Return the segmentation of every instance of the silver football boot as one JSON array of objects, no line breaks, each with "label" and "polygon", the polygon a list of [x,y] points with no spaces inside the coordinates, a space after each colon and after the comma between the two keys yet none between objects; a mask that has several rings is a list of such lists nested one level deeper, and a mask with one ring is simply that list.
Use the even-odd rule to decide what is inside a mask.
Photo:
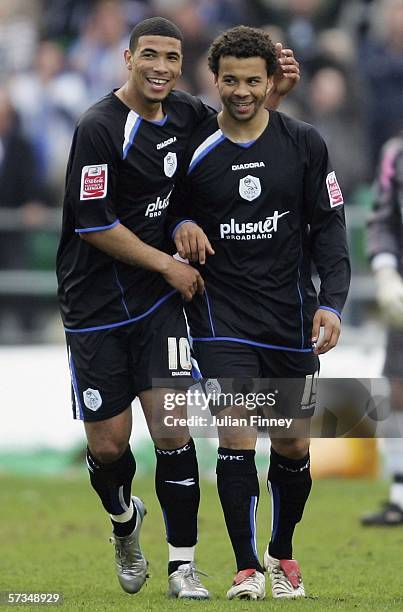
[{"label": "silver football boot", "polygon": [[115,554],[116,570],[119,582],[124,591],[131,594],[137,593],[141,588],[145,582],[147,577],[147,568],[148,564],[140,548],[140,532],[143,520],[147,511],[142,501],[137,497],[133,496],[132,500],[137,511],[136,525],[132,533],[128,536],[120,537],[114,535],[109,539],[115,546]]},{"label": "silver football boot", "polygon": [[180,565],[178,569],[169,576],[168,581],[168,596],[183,599],[210,599],[210,593],[203,585],[200,580],[198,574],[206,576],[204,573],[197,570],[193,561],[185,564]]}]

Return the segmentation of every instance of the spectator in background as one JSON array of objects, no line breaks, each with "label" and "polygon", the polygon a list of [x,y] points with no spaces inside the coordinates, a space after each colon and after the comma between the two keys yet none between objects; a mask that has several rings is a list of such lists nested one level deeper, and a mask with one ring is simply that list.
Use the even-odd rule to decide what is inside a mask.
[{"label": "spectator in background", "polygon": [[392,412],[383,424],[384,448],[387,472],[392,479],[388,500],[380,510],[362,516],[362,524],[368,526],[386,526],[403,525],[403,446],[402,442],[403,430],[403,277],[403,222],[402,218],[403,202],[403,130],[386,143],[382,150],[377,178],[375,184],[375,193],[374,206],[368,229],[368,249],[377,288],[377,298],[381,313],[388,326],[386,353],[383,373],[390,381],[390,404]]},{"label": "spectator in background", "polygon": [[204,55],[211,41],[214,37],[214,28],[203,20],[197,4],[191,0],[153,0],[152,6],[154,12],[173,21],[180,28],[184,35],[183,52],[183,61],[182,72],[190,87],[190,93],[195,94],[198,90],[198,83],[195,68],[201,56]]},{"label": "spectator in background", "polygon": [[303,66],[305,75],[309,75],[318,67],[317,63],[320,59],[320,51],[317,38],[319,31],[328,27],[334,27],[342,4],[341,0],[254,0],[254,4],[260,5],[266,23],[270,22],[281,27],[285,33],[285,42],[294,49],[296,55]]},{"label": "spectator in background", "polygon": [[[5,233],[0,236],[0,268],[24,268],[28,267],[25,229],[42,223],[46,216],[46,208],[41,200],[43,191],[32,145],[22,133],[18,116],[16,111],[7,92],[3,88],[0,92],[0,210],[7,208],[20,211],[20,230]],[[5,226],[5,221],[1,224]]]},{"label": "spectator in background", "polygon": [[0,81],[3,81],[11,75],[19,71],[29,69],[37,42],[38,33],[39,9],[39,0],[1,0],[0,5]]},{"label": "spectator in background", "polygon": [[81,28],[87,17],[88,11],[88,0],[41,0],[41,35],[46,38],[62,40],[66,45],[78,36]]},{"label": "spectator in background", "polygon": [[80,75],[66,70],[66,59],[63,51],[57,43],[52,41],[44,41],[38,47],[32,72],[19,74],[11,80],[9,84],[12,100],[21,117],[23,129],[33,143],[39,170],[46,186],[46,199],[52,203],[58,200],[63,187],[65,167],[69,149],[71,136],[76,120],[89,101],[84,82]]},{"label": "spectator in background", "polygon": [[128,32],[123,3],[119,0],[101,0],[89,14],[81,34],[70,50],[70,58],[72,65],[85,79],[89,97],[87,101],[89,105],[113,89],[121,86],[127,77],[121,59],[123,53],[126,47],[126,41]]},{"label": "spectator in background", "polygon": [[214,81],[214,77],[208,67],[207,58],[207,52],[199,60],[197,64],[195,73],[197,80],[197,96],[206,104],[218,111],[221,107],[221,101],[218,94],[217,88]]},{"label": "spectator in background", "polygon": [[[403,126],[402,119],[403,97],[403,0],[381,0],[374,5],[377,10],[373,12],[372,23],[372,28],[368,33],[366,28],[361,24],[362,37],[359,46],[358,65],[364,76],[368,89],[367,94],[363,100],[367,107],[372,163],[376,162],[381,147],[386,140],[390,138]],[[368,9],[365,18],[371,26],[371,15]]]},{"label": "spectator in background", "polygon": [[334,165],[343,188],[343,192],[348,201],[358,186],[366,181],[368,175],[368,161],[366,153],[366,144],[365,129],[355,104],[354,97],[351,93],[353,89],[346,74],[339,68],[329,66],[318,70],[310,82],[308,92],[306,121],[314,125],[328,144]]}]

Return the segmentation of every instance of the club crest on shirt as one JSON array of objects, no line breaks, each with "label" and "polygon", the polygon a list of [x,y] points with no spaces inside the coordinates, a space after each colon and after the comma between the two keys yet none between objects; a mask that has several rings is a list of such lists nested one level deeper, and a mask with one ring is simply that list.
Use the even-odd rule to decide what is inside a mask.
[{"label": "club crest on shirt", "polygon": [[328,174],[326,180],[326,184],[330,201],[330,205],[332,208],[339,205],[344,204],[344,201],[341,189],[338,183],[335,172],[333,171]]},{"label": "club crest on shirt", "polygon": [[170,178],[173,176],[177,168],[177,157],[175,152],[168,152],[164,158],[164,171],[166,176]]},{"label": "club crest on shirt", "polygon": [[85,406],[90,410],[95,411],[101,407],[102,403],[102,399],[100,394],[98,390],[93,389],[89,388],[83,392],[83,397]]},{"label": "club crest on shirt", "polygon": [[240,179],[239,184],[239,193],[242,198],[249,201],[252,201],[259,197],[261,193],[261,187],[260,178],[249,175]]},{"label": "club crest on shirt", "polygon": [[99,165],[90,165],[82,167],[81,177],[80,196],[80,200],[100,199],[105,197],[107,193],[108,167],[107,164],[101,164]]},{"label": "club crest on shirt", "polygon": [[221,386],[217,379],[214,379],[210,378],[205,381],[205,388],[207,395],[214,396],[219,395],[221,392]]}]

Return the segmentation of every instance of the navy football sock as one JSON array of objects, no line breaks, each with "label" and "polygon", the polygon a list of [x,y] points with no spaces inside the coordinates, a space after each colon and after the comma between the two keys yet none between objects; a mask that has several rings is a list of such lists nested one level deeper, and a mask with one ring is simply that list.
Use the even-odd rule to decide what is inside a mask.
[{"label": "navy football sock", "polygon": [[[101,463],[87,448],[86,460],[92,486],[97,493],[104,507],[109,514],[116,515],[120,515],[129,510],[131,502],[131,485],[136,469],[136,462],[129,446],[119,459],[111,463],[105,464]],[[133,531],[136,523],[136,509],[133,505],[134,512],[130,520],[124,523],[120,523],[112,521],[114,533],[119,536],[127,535]]]},{"label": "navy football sock", "polygon": [[296,460],[290,459],[280,455],[272,447],[268,477],[268,487],[272,497],[272,532],[269,547],[269,554],[278,559],[292,559],[292,538],[296,524],[301,520],[306,502],[310,493],[312,482],[310,472],[310,463],[309,452],[304,458]]},{"label": "navy football sock", "polygon": [[236,559],[238,571],[255,568],[260,572],[264,571],[258,560],[256,548],[256,514],[259,497],[259,485],[255,463],[255,450],[236,450],[220,447],[218,451],[217,468],[216,468],[218,492],[223,510],[228,533],[230,537]]},{"label": "navy football sock", "polygon": [[156,457],[157,459],[155,481],[156,491],[162,510],[165,522],[167,542],[176,548],[185,547],[194,547],[197,541],[197,515],[199,506],[200,496],[198,466],[194,443],[191,438],[188,443],[177,449],[163,449],[155,448]]}]

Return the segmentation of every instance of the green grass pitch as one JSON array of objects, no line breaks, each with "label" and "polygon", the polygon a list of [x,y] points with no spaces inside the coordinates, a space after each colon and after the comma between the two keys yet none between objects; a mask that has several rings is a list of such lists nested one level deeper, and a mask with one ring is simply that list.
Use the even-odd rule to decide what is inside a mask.
[{"label": "green grass pitch", "polygon": [[[139,594],[131,596],[121,592],[114,574],[112,545],[108,543],[109,523],[88,483],[86,475],[82,473],[58,479],[41,477],[0,477],[0,591],[61,591],[64,595],[63,611],[110,611],[205,610],[209,612],[233,610],[292,610],[403,610],[403,527],[388,529],[362,529],[358,523],[358,516],[364,509],[372,509],[386,493],[385,485],[375,481],[316,481],[302,524],[297,527],[294,553],[301,563],[308,599],[293,601],[275,601],[271,599],[269,585],[265,602],[227,602],[225,593],[231,582],[235,567],[214,484],[203,481],[199,524],[198,567],[210,575],[204,581],[214,596],[210,602],[175,601],[166,599],[166,547],[161,514],[154,492],[152,478],[136,479],[135,491],[146,503],[148,510],[142,534],[142,546],[150,562],[150,578]],[[262,555],[268,532],[269,518],[269,499],[263,482],[258,520],[259,551]],[[13,606],[14,609],[27,609],[27,606]],[[43,606],[30,606],[34,611]]]}]

